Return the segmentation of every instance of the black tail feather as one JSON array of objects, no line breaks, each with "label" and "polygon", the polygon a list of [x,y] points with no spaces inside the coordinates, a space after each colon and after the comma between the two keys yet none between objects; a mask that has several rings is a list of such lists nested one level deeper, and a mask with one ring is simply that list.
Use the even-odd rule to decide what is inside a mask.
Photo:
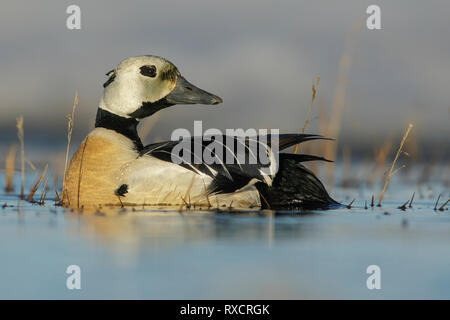
[{"label": "black tail feather", "polygon": [[[280,151],[295,145],[298,144],[308,141],[313,140],[333,140],[335,139],[326,138],[320,135],[310,134],[280,134],[279,137],[279,149]],[[270,134],[268,137],[268,141],[272,141],[270,139]]]},{"label": "black tail feather", "polygon": [[323,158],[314,156],[302,155],[286,154],[280,153],[279,168],[271,187],[260,182],[256,185],[260,193],[265,200],[261,201],[263,206],[267,206],[267,202],[271,208],[290,208],[313,209],[328,209],[340,207],[341,205],[330,197],[324,186],[314,174],[300,163],[301,161],[318,160],[322,160]]}]

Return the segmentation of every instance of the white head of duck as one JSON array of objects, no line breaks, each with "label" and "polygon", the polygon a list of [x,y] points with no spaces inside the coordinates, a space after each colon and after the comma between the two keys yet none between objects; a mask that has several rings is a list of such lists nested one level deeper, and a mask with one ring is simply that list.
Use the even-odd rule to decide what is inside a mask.
[{"label": "white head of duck", "polygon": [[173,63],[163,58],[157,56],[148,55],[128,58],[122,61],[117,67],[106,74],[109,78],[104,84],[104,92],[99,107],[109,112],[122,117],[139,119],[147,117],[153,114],[159,110],[177,104],[194,104],[215,105],[221,103],[222,99],[215,95],[201,89],[187,81],[180,73]]}]

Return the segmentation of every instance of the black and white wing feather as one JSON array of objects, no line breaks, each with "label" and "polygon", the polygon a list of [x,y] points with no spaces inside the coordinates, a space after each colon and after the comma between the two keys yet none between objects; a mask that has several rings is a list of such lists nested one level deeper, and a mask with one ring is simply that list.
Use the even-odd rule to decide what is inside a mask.
[{"label": "black and white wing feather", "polygon": [[[206,174],[214,179],[207,188],[209,193],[231,193],[248,185],[260,182],[270,186],[276,174],[278,165],[277,160],[277,153],[282,150],[305,141],[321,139],[330,140],[318,135],[302,134],[282,134],[275,136],[270,135],[250,137],[223,136],[188,137],[178,141],[169,141],[151,144],[143,148],[139,156],[152,156],[161,160],[175,163],[199,174]],[[320,157],[309,155],[296,154],[292,155],[298,162],[317,160],[327,160]]]}]

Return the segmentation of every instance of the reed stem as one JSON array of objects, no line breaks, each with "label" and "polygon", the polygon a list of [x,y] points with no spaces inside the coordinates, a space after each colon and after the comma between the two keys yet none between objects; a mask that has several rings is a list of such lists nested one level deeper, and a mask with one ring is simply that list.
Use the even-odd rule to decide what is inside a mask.
[{"label": "reed stem", "polygon": [[377,206],[381,208],[381,203],[383,199],[384,195],[385,192],[388,186],[390,180],[393,174],[397,172],[397,169],[394,173],[394,168],[397,160],[402,151],[403,146],[410,132],[413,127],[414,126],[410,123],[401,141],[399,148],[393,161],[388,174],[386,178],[385,183],[378,202]]}]

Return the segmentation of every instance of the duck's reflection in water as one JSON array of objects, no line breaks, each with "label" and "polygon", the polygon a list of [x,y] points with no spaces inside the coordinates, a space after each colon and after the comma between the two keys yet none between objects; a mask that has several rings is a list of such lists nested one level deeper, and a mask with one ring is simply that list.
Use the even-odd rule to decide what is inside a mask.
[{"label": "duck's reflection in water", "polygon": [[100,210],[85,210],[81,212],[73,211],[72,214],[67,214],[68,225],[68,233],[75,236],[81,235],[86,238],[103,245],[121,256],[126,255],[129,264],[133,258],[145,253],[157,254],[161,252],[169,252],[186,246],[199,245],[211,246],[220,245],[256,245],[270,248],[278,241],[287,241],[301,238],[305,232],[312,231],[311,224],[305,225],[301,216],[276,217],[280,213],[270,210],[253,210],[228,212],[213,210],[200,210],[180,211],[176,208],[166,208],[162,209],[154,208],[125,209],[105,207]]},{"label": "duck's reflection in water", "polygon": [[[113,281],[120,283],[132,283],[145,292],[159,298],[163,297],[178,298],[196,297],[211,298],[247,298],[254,297],[267,298],[300,297],[305,286],[312,290],[312,284],[297,273],[297,257],[292,257],[290,251],[315,232],[315,224],[303,222],[315,216],[286,216],[278,217],[276,212],[268,210],[260,210],[240,212],[224,212],[200,210],[180,211],[176,207],[172,210],[162,210],[146,208],[124,209],[105,208],[100,211],[66,214],[69,237],[80,239],[95,252],[95,263],[101,266],[109,265],[109,270],[103,272],[119,277]],[[295,281],[291,282],[292,277],[296,277]]]}]

